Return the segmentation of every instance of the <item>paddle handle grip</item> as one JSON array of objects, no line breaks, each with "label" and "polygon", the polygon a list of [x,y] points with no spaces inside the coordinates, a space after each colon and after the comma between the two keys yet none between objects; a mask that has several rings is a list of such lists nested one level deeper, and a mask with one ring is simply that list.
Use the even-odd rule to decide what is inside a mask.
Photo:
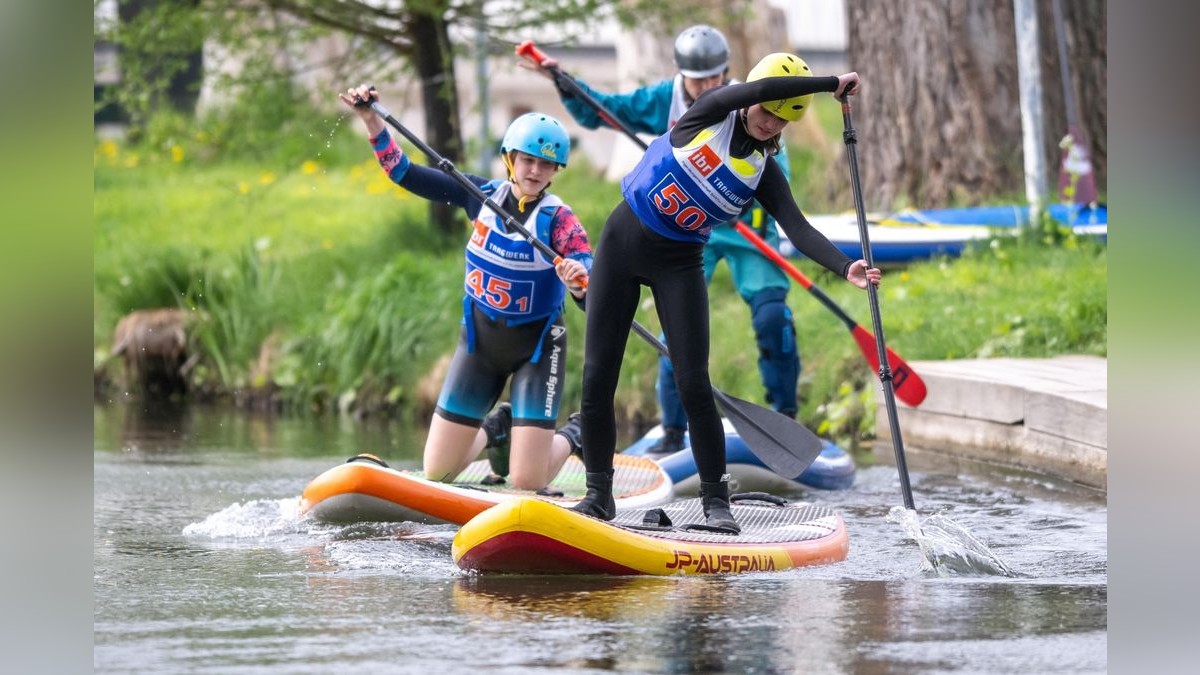
[{"label": "paddle handle grip", "polygon": [[533,40],[527,40],[517,45],[515,49],[515,53],[522,58],[528,58],[533,61],[540,67],[548,57],[536,45]]},{"label": "paddle handle grip", "polygon": [[[588,286],[588,278],[586,274],[581,278],[576,280],[575,282],[579,287],[581,289],[586,290]],[[552,261],[554,266],[557,267],[560,263],[564,261],[564,257],[556,255]],[[568,283],[568,288],[572,288],[571,287]]]},{"label": "paddle handle grip", "polygon": [[516,54],[521,57],[529,59],[539,66],[547,69],[553,77],[557,86],[583,101],[609,126],[624,133],[644,150],[649,146],[628,126],[613,115],[598,101],[580,86],[573,77],[560,69],[557,65],[549,66],[543,65],[547,58],[546,54],[538,49],[532,40],[526,40],[518,45],[515,49]]},{"label": "paddle handle grip", "polygon": [[[363,108],[371,106],[371,101],[362,99],[355,95],[354,106],[356,108]],[[372,85],[368,85],[369,93],[373,93],[377,92],[376,86]]]}]

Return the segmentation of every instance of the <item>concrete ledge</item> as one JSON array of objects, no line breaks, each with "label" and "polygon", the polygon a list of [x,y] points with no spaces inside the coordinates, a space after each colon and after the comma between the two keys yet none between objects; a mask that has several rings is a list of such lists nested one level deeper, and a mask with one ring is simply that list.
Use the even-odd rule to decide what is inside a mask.
[{"label": "concrete ledge", "polygon": [[[1095,488],[1106,489],[1107,473],[1107,450],[1103,448],[1028,429],[1022,425],[1008,425],[982,420],[920,412],[911,408],[900,408],[898,412],[902,437],[906,446],[913,445],[925,450],[1007,465],[1049,474]],[[877,428],[878,444],[891,443],[891,434],[886,422]],[[881,407],[878,420],[886,420],[886,413]]]},{"label": "concrete ledge", "polygon": [[[1106,490],[1107,476],[1107,360],[1088,356],[1067,356],[1048,359],[992,359],[914,362],[910,364],[928,385],[929,395],[917,409],[897,401],[900,428],[906,445],[1039,471]],[[890,442],[890,431],[880,388],[877,393],[878,405],[876,431],[880,441]]]},{"label": "concrete ledge", "polygon": [[1079,441],[1107,449],[1107,390],[1101,391],[1071,392],[1056,394],[1032,391],[1026,393],[1026,416],[1024,422],[1025,428]]}]

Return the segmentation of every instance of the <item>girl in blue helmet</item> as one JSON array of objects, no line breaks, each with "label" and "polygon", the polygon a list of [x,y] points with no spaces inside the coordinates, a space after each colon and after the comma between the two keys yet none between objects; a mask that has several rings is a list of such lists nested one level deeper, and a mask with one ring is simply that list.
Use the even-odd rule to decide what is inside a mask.
[{"label": "girl in blue helmet", "polygon": [[[509,473],[512,483],[520,489],[540,490],[551,481],[571,453],[579,451],[578,415],[572,415],[567,425],[555,432],[566,369],[567,330],[561,315],[567,291],[579,302],[586,294],[581,285],[591,267],[592,255],[586,232],[570,208],[547,190],[555,173],[567,165],[571,142],[559,121],[543,113],[528,113],[511,122],[500,148],[509,176],[496,180],[467,175],[489,197],[563,258],[557,266],[517,232],[507,232],[501,218],[441,171],[410,162],[377,115],[368,107],[354,108],[354,102],[378,100],[378,92],[363,84],[338,96],[360,116],[382,168],[394,182],[417,196],[460,205],[473,224],[466,251],[462,330],[434,414],[424,451],[424,474],[432,480],[451,481],[486,448],[511,444],[505,461],[492,461],[497,473]],[[511,407],[505,403],[487,416],[511,378]]]}]

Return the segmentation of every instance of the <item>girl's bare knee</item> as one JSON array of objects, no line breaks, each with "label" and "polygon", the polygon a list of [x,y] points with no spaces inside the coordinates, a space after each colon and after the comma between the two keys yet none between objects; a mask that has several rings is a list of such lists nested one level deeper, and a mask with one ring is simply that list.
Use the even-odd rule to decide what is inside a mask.
[{"label": "girl's bare knee", "polygon": [[548,482],[544,476],[535,472],[525,471],[518,472],[514,471],[510,474],[509,479],[514,487],[521,490],[535,491],[545,487]]}]

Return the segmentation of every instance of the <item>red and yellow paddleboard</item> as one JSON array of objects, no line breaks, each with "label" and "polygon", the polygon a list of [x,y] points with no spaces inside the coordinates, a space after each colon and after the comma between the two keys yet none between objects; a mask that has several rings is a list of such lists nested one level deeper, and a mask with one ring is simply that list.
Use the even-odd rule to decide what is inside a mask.
[{"label": "red and yellow paddleboard", "polygon": [[[373,521],[399,521],[464,523],[490,507],[517,497],[532,497],[569,506],[579,501],[586,492],[584,466],[578,458],[571,456],[548,487],[552,491],[562,492],[562,496],[543,496],[506,485],[488,485],[483,482],[491,471],[487,460],[474,461],[452,484],[428,480],[420,472],[395,470],[371,455],[360,455],[323,473],[307,485],[302,494],[301,511],[322,522],[347,523]],[[650,459],[617,455],[615,459],[614,490],[618,509],[644,509],[667,502],[673,497],[672,483],[663,469]]]},{"label": "red and yellow paddleboard", "polygon": [[733,535],[686,529],[685,523],[704,523],[700,499],[682,500],[660,507],[672,525],[643,525],[643,511],[620,511],[614,521],[604,522],[538,499],[513,499],[489,509],[467,522],[453,540],[452,555],[460,568],[484,572],[550,574],[682,575],[727,574],[779,570],[844,561],[850,544],[842,517],[831,509],[800,503],[777,503],[783,500],[765,495],[744,495],[730,507],[743,532]]}]

